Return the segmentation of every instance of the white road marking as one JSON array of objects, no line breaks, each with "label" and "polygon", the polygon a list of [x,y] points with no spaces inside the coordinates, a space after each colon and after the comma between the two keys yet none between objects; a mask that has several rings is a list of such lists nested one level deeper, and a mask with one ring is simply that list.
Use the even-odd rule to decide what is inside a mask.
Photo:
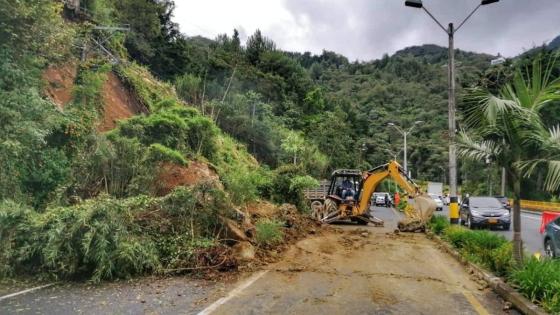
[{"label": "white road marking", "polygon": [[45,288],[55,285],[57,283],[52,283],[48,284],[32,288],[24,290],[10,294],[6,295],[0,297],[0,301],[10,298],[20,295],[28,293]]},{"label": "white road marking", "polygon": [[266,274],[270,270],[264,270],[252,276],[240,285],[233,290],[226,296],[218,300],[197,314],[200,315],[207,315],[213,312],[219,307],[238,295],[245,289],[251,285],[260,278]]}]

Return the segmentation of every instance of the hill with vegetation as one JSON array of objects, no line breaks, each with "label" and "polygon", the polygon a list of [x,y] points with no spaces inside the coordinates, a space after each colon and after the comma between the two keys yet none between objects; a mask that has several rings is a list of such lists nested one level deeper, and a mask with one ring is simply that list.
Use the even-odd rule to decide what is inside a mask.
[{"label": "hill with vegetation", "polygon": [[[352,62],[335,52],[325,51],[320,54],[284,52],[258,30],[242,45],[237,31],[211,39],[184,36],[172,20],[173,1],[84,0],[78,10],[60,1],[25,1],[0,2],[0,148],[0,274],[45,273],[59,277],[87,277],[97,280],[192,267],[199,263],[214,265],[227,251],[218,240],[241,228],[248,236],[263,230],[273,237],[260,245],[269,246],[278,236],[286,222],[295,222],[293,208],[271,206],[268,202],[291,203],[305,211],[302,189],[317,184],[316,178],[325,178],[334,168],[367,168],[382,164],[398,154],[403,142],[400,135],[386,126],[390,121],[407,129],[416,121],[423,120],[409,139],[409,165],[415,178],[440,180],[446,167],[447,117],[446,48],[430,45],[406,48],[390,56],[367,62]],[[459,90],[477,84],[497,89],[508,76],[510,62],[490,69],[492,56],[457,50]],[[483,190],[488,175],[477,171],[482,165],[467,161],[461,164],[461,181],[470,191]],[[255,206],[279,210],[272,215],[248,214]],[[495,179],[500,171],[495,167],[488,173]]]},{"label": "hill with vegetation", "polygon": [[[87,277],[95,281],[147,273],[160,273],[198,266],[213,266],[228,269],[237,266],[229,257],[231,250],[218,240],[236,238],[245,241],[258,237],[257,245],[268,246],[282,238],[282,227],[288,215],[293,228],[285,233],[295,233],[305,227],[296,223],[299,215],[294,208],[273,206],[265,200],[297,204],[303,211],[302,189],[317,182],[296,164],[272,169],[261,165],[247,150],[246,146],[219,128],[214,117],[184,101],[185,91],[174,87],[175,81],[162,81],[170,76],[167,69],[175,64],[175,52],[188,53],[177,46],[183,43],[169,19],[172,2],[104,1],[85,1],[78,12],[58,1],[20,1],[0,6],[0,123],[0,238],[0,275],[43,274],[59,278]],[[106,26],[118,26],[124,20],[131,21],[132,31],[110,33]],[[264,219],[254,208],[260,198],[269,211]],[[272,239],[259,235],[264,228]]]}]

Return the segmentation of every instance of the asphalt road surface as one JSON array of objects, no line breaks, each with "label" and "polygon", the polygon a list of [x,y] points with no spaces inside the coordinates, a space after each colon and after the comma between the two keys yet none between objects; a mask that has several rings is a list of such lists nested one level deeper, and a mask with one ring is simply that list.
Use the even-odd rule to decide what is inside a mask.
[{"label": "asphalt road surface", "polygon": [[[199,280],[188,277],[177,276],[168,278],[148,277],[139,278],[127,281],[118,281],[98,284],[80,283],[69,282],[9,298],[2,298],[11,293],[21,292],[24,288],[11,286],[6,284],[0,285],[2,296],[0,300],[0,314],[52,314],[63,315],[86,314],[120,314],[124,315],[149,314],[196,314],[207,304],[219,298],[223,293],[229,291],[229,281],[211,281]],[[6,288],[12,288],[11,292],[7,292]]]},{"label": "asphalt road surface", "polygon": [[231,281],[212,282],[183,277],[157,278],[148,277],[96,285],[85,283],[66,283],[9,298],[2,298],[11,292],[0,290],[0,314],[247,314],[474,314],[518,314],[514,311],[504,312],[502,300],[466,271],[464,266],[442,251],[422,233],[393,233],[400,215],[392,208],[374,208],[374,214],[385,221],[385,227],[361,226],[353,224],[340,224],[320,230],[290,247],[281,260],[253,273],[231,275]]},{"label": "asphalt road surface", "polygon": [[[521,216],[521,227],[522,235],[525,251],[530,254],[540,253],[544,255],[543,242],[543,238],[539,231],[540,227],[541,217],[540,213],[526,211],[522,211]],[[511,240],[513,236],[513,221],[510,231],[504,231],[498,228],[496,229],[492,229],[491,232],[502,235],[508,239]],[[434,212],[435,214],[449,216],[449,211],[448,206],[444,206],[443,211]]]}]

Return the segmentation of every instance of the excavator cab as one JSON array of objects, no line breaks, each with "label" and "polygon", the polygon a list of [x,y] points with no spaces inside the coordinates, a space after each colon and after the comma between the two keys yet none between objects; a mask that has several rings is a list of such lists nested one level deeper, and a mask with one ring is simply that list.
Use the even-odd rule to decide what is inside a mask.
[{"label": "excavator cab", "polygon": [[362,182],[361,171],[357,170],[349,169],[340,169],[333,172],[331,176],[331,181],[327,195],[328,197],[336,200],[343,203],[348,204],[354,204],[358,198],[361,191]]}]

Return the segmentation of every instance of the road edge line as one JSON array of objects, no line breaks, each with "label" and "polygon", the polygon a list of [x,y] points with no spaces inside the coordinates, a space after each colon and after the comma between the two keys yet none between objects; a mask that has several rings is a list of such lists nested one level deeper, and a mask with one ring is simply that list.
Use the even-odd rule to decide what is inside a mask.
[{"label": "road edge line", "polygon": [[467,291],[463,291],[462,294],[464,295],[467,300],[479,315],[490,315],[490,313],[484,307],[480,302],[472,293]]},{"label": "road edge line", "polygon": [[55,283],[51,283],[44,285],[31,288],[17,292],[6,295],[0,297],[0,301],[2,301],[16,296],[21,295],[35,291],[45,288],[53,286],[58,283],[56,281]]},{"label": "road edge line", "polygon": [[501,279],[478,266],[466,260],[452,247],[438,236],[434,234],[426,235],[426,237],[441,246],[441,248],[460,263],[469,267],[477,276],[485,281],[489,286],[495,292],[505,300],[511,303],[518,310],[523,314],[532,315],[544,315],[548,314],[541,308],[526,298],[520,293],[515,290]]},{"label": "road edge line", "polygon": [[247,279],[241,284],[231,291],[230,291],[228,295],[219,299],[198,313],[196,315],[208,315],[215,311],[219,307],[238,295],[245,289],[251,285],[264,275],[270,271],[268,270],[263,270],[253,275]]}]

